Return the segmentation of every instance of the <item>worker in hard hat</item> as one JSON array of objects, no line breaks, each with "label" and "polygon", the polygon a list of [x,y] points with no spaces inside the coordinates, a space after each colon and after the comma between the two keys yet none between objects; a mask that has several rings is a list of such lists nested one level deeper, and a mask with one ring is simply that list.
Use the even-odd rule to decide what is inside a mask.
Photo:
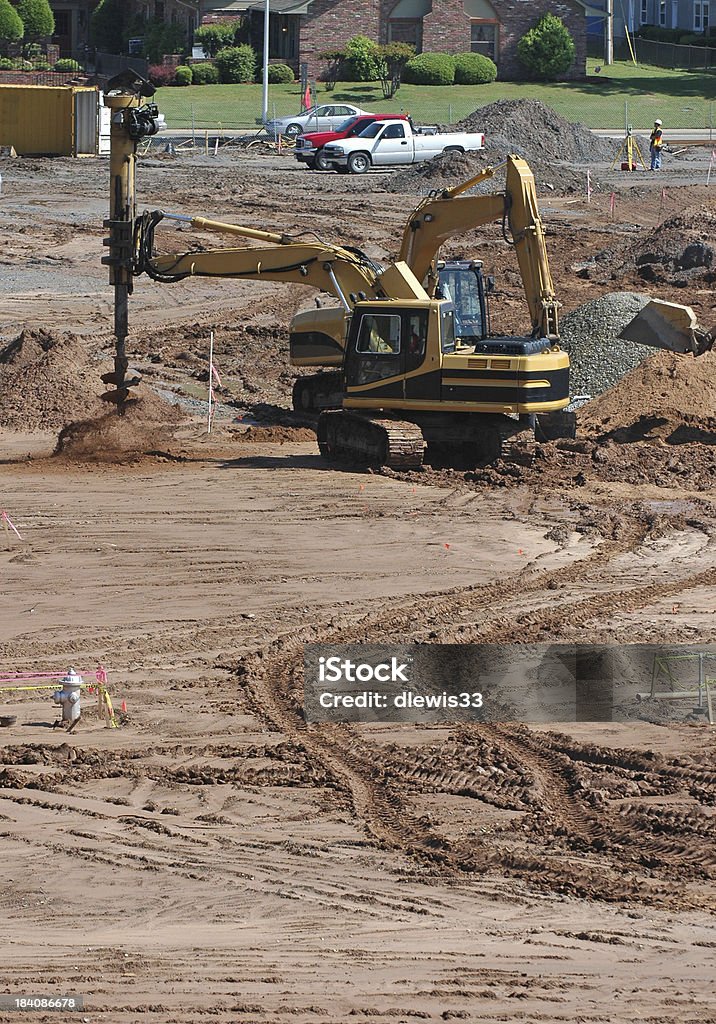
[{"label": "worker in hard hat", "polygon": [[656,119],[650,137],[651,171],[661,170],[661,160],[662,150],[664,143],[663,139],[662,122],[660,119]]}]

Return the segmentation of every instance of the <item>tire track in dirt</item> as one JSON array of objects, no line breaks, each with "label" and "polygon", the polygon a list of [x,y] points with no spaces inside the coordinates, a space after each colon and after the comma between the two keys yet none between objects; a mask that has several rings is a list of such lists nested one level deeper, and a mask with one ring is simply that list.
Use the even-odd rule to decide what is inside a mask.
[{"label": "tire track in dirt", "polygon": [[[495,867],[557,890],[611,900],[634,898],[662,901],[670,890],[649,879],[620,878],[612,865],[596,868],[548,856],[542,849],[534,857],[489,847],[484,840],[472,839],[469,844],[450,842],[428,821],[415,817],[384,768],[378,765],[374,750],[348,726],[308,727],[301,717],[300,694],[303,645],[308,642],[337,643],[384,641],[393,631],[409,626],[413,636],[423,623],[433,624],[447,613],[484,608],[550,589],[550,584],[576,582],[588,576],[593,586],[597,569],[605,571],[619,554],[637,551],[651,529],[647,520],[634,517],[587,558],[556,570],[527,571],[504,583],[457,589],[435,595],[383,602],[380,612],[309,628],[285,637],[234,667],[251,693],[255,709],[284,734],[298,740],[324,766],[364,827],[380,843],[447,872],[483,871]],[[502,726],[474,726],[475,732],[491,742],[507,756],[528,768],[536,780],[542,809],[554,829],[566,833],[571,843],[596,851],[608,849],[611,837],[625,838],[624,830],[600,809],[593,808],[583,799],[571,759],[542,745],[527,731],[516,733]],[[635,611],[660,598],[713,582],[711,571],[705,571],[674,580],[623,589],[611,589],[582,600],[553,605],[515,620],[510,633],[503,616],[496,616],[459,639],[463,641],[528,640],[568,623],[584,624],[606,610]]]}]

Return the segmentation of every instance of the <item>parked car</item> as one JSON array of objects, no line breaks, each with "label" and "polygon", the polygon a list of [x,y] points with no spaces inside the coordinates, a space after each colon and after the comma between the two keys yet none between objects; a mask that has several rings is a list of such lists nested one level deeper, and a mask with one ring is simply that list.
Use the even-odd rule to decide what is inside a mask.
[{"label": "parked car", "polygon": [[367,113],[354,105],[346,104],[323,104],[314,106],[298,115],[273,119],[266,123],[266,129],[274,138],[280,134],[294,138],[304,131],[328,131],[336,129],[349,117]]},{"label": "parked car", "polygon": [[322,170],[332,169],[323,156],[323,148],[327,143],[357,136],[369,125],[377,120],[385,121],[390,120],[407,120],[410,115],[402,114],[361,114],[349,117],[333,131],[311,132],[298,136],[294,153],[295,158],[300,162],[307,164],[311,168]]},{"label": "parked car", "polygon": [[430,159],[444,152],[462,152],[479,150],[484,147],[484,133],[471,133],[463,132],[441,133],[422,132],[414,130],[410,121],[394,121],[385,120],[373,122],[356,137],[326,144],[323,149],[325,160],[333,164],[340,170],[346,170],[354,174],[365,173],[372,166],[387,166],[414,163]]}]

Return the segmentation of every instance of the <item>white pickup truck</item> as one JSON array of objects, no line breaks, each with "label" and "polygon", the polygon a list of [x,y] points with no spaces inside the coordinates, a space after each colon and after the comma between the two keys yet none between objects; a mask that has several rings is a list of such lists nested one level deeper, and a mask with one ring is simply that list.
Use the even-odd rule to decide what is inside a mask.
[{"label": "white pickup truck", "polygon": [[330,166],[356,174],[366,173],[372,166],[380,167],[415,163],[431,159],[444,152],[461,152],[481,150],[484,146],[484,134],[459,132],[429,134],[415,133],[409,121],[390,120],[373,122],[358,136],[326,144],[323,149],[325,160]]}]

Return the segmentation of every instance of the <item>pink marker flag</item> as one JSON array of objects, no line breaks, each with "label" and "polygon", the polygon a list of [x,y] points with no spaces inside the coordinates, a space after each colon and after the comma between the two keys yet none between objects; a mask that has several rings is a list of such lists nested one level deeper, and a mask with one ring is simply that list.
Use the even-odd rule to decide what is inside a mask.
[{"label": "pink marker flag", "polygon": [[213,377],[216,382],[217,386],[221,387],[222,385],[221,379],[216,366],[212,363],[212,371]]}]

